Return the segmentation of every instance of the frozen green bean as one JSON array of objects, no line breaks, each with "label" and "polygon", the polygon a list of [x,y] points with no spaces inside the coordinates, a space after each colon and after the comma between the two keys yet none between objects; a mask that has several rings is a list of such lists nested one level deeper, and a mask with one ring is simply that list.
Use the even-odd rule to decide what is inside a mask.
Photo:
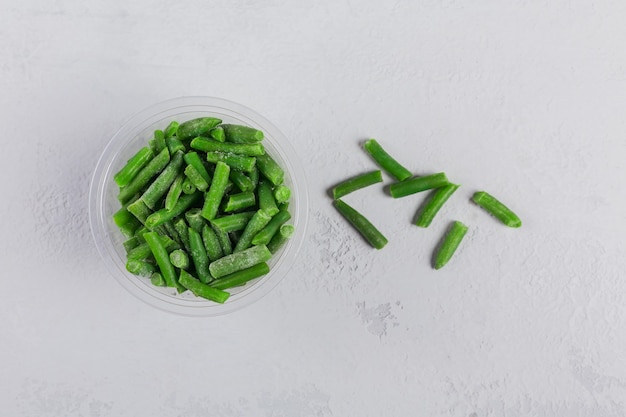
[{"label": "frozen green bean", "polygon": [[383,181],[382,178],[382,174],[380,170],[377,170],[368,172],[346,180],[336,185],[332,190],[334,199],[337,199],[355,191]]},{"label": "frozen green bean", "polygon": [[182,189],[183,193],[188,195],[193,194],[197,191],[196,186],[191,182],[187,176],[185,176],[185,177],[182,184]]},{"label": "frozen green bean", "polygon": [[273,236],[277,233],[280,227],[289,220],[291,219],[291,214],[285,210],[280,210],[276,215],[272,217],[268,224],[254,236],[251,242],[253,245],[257,245],[262,244],[268,245]]},{"label": "frozen green bean", "polygon": [[445,173],[442,172],[425,176],[415,177],[404,181],[391,184],[389,189],[390,193],[393,198],[400,198],[420,192],[445,186],[449,184],[448,180]]},{"label": "frozen green bean", "polygon": [[168,125],[164,131],[164,135],[166,139],[173,137],[177,135],[177,131],[179,126],[179,122],[175,121],[171,121]]},{"label": "frozen green bean", "polygon": [[264,138],[264,133],[261,131],[247,126],[231,124],[222,124],[222,127],[225,133],[226,139],[227,141],[237,143],[254,143],[262,141]]},{"label": "frozen green bean", "polygon": [[516,214],[506,206],[494,197],[488,193],[483,191],[481,191],[474,193],[472,200],[479,206],[495,217],[507,226],[515,228],[521,227],[522,222]]},{"label": "frozen green bean", "polygon": [[206,136],[210,131],[221,123],[221,120],[216,118],[210,117],[203,117],[190,120],[182,123],[178,126],[177,133],[177,137],[181,140],[185,140],[192,139],[199,136]]},{"label": "frozen green bean", "polygon": [[211,163],[217,163],[219,160],[227,164],[234,170],[249,172],[255,168],[256,164],[256,159],[257,158],[228,153],[218,152],[206,152],[207,158],[206,156],[207,161]]},{"label": "frozen green bean", "polygon": [[143,147],[127,161],[126,165],[118,172],[114,176],[114,180],[119,187],[124,187],[147,165],[154,156],[154,154],[149,147]]},{"label": "frozen green bean", "polygon": [[175,205],[180,197],[182,193],[183,189],[183,183],[185,178],[184,173],[180,173],[175,179],[171,185],[166,195],[165,202],[164,206],[166,210],[172,210]]},{"label": "frozen green bean", "polygon": [[434,258],[434,268],[439,269],[446,265],[447,263],[452,257],[467,232],[468,227],[459,221],[454,221],[449,228],[436,251]]},{"label": "frozen green bean", "polygon": [[126,208],[120,208],[113,216],[113,218],[115,223],[125,237],[129,238],[133,236],[135,231],[142,225]]},{"label": "frozen green bean", "polygon": [[209,183],[211,182],[211,178],[206,168],[197,152],[192,151],[185,153],[184,159],[187,164],[193,166],[206,182]]},{"label": "frozen green bean", "polygon": [[263,229],[269,223],[273,216],[269,216],[264,210],[260,209],[253,215],[244,229],[238,241],[233,250],[234,253],[240,252],[246,249],[251,246],[253,237]]},{"label": "frozen green bean", "polygon": [[205,181],[201,174],[196,169],[193,165],[187,165],[184,170],[184,174],[195,187],[198,190],[203,192],[207,190],[209,186],[209,183]]},{"label": "frozen green bean", "polygon": [[212,219],[211,222],[212,225],[227,233],[244,229],[252,217],[256,213],[253,211],[248,211],[219,217]]},{"label": "frozen green bean", "polygon": [[185,251],[181,249],[173,250],[169,255],[170,261],[174,267],[181,269],[188,269],[190,264],[189,257]]},{"label": "frozen green bean", "polygon": [[179,174],[183,165],[183,152],[177,152],[171,159],[167,166],[150,185],[142,195],[141,198],[149,208],[154,209],[162,197],[168,192],[169,188]]},{"label": "frozen green bean", "polygon": [[197,208],[192,208],[185,213],[185,218],[189,227],[190,227],[200,233],[202,229],[205,224],[205,219],[201,216],[201,209]]},{"label": "frozen green bean", "polygon": [[212,282],[211,287],[223,290],[243,285],[253,280],[269,273],[270,268],[266,262],[263,262],[242,270],[234,272]]},{"label": "frozen green bean", "polygon": [[232,182],[237,186],[241,192],[248,192],[254,190],[254,185],[252,181],[244,174],[240,171],[232,170],[231,169],[229,177]]},{"label": "frozen green bean", "polygon": [[211,262],[217,260],[223,256],[223,251],[221,246],[220,241],[215,232],[209,225],[205,224],[202,229],[201,236],[202,234],[202,240],[208,257]]},{"label": "frozen green bean", "polygon": [[256,160],[256,164],[261,174],[270,181],[273,185],[277,186],[282,184],[284,180],[284,171],[269,154],[265,154],[257,156]]},{"label": "frozen green bean", "polygon": [[257,167],[256,169],[256,163],[255,161],[255,166],[248,174],[248,176],[252,182],[255,188],[258,186],[259,182],[259,171]]},{"label": "frozen green bean", "polygon": [[178,201],[172,210],[161,209],[153,213],[147,218],[145,223],[148,228],[153,228],[173,219],[184,212],[189,208],[201,197],[201,193],[196,193],[189,195],[186,194],[180,197]]},{"label": "frozen green bean", "polygon": [[240,252],[237,252],[223,257],[209,264],[209,269],[213,277],[217,279],[237,271],[245,269],[257,264],[268,261],[271,257],[271,254],[265,245],[260,245],[256,246],[253,246]]},{"label": "frozen green bean", "polygon": [[340,199],[334,200],[334,202],[336,208],[342,215],[368,242],[371,246],[379,250],[383,248],[388,242],[384,235],[367,219],[359,212]]},{"label": "frozen green bean", "polygon": [[207,283],[213,280],[208,268],[209,264],[209,260],[201,236],[199,232],[190,227],[188,230],[191,249],[190,255],[201,283]]},{"label": "frozen green bean", "polygon": [[194,295],[222,304],[229,298],[230,294],[222,290],[217,289],[205,284],[184,270],[180,271],[179,281],[183,286],[191,291]]},{"label": "frozen green bean", "polygon": [[181,241],[183,247],[188,254],[191,250],[190,242],[189,241],[188,226],[185,219],[181,218],[176,220],[173,225],[178,234],[179,238]]},{"label": "frozen green bean", "polygon": [[287,186],[283,185],[278,185],[274,190],[274,192],[273,192],[276,203],[280,204],[288,201],[291,195],[291,191]]},{"label": "frozen green bean", "polygon": [[278,232],[274,235],[270,241],[267,246],[268,250],[274,255],[287,241],[292,236],[295,231],[295,226],[288,224],[283,224],[280,228]]},{"label": "frozen green bean", "polygon": [[152,178],[160,173],[168,164],[170,160],[169,150],[163,149],[159,154],[149,161],[146,165],[125,187],[121,188],[120,192],[117,199],[123,204],[127,203],[130,199],[147,185]]},{"label": "frozen green bean", "polygon": [[144,277],[150,277],[153,273],[157,271],[157,267],[153,264],[145,261],[129,259],[126,263],[126,270],[133,274]]},{"label": "frozen green bean", "polygon": [[237,211],[251,207],[256,204],[256,198],[254,192],[244,192],[242,193],[232,194],[228,196],[228,199],[227,199],[223,209],[224,212],[230,212]]},{"label": "frozen green bean", "polygon": [[224,255],[228,255],[232,254],[233,249],[232,247],[232,243],[230,239],[229,234],[218,227],[212,226],[212,228],[216,235],[220,243],[221,248]]},{"label": "frozen green bean", "polygon": [[374,139],[368,139],[363,146],[366,151],[379,166],[398,181],[403,181],[412,176],[410,171],[405,168],[386,152],[378,142]]},{"label": "frozen green bean", "polygon": [[226,142],[222,143],[211,139],[200,137],[196,137],[191,141],[190,146],[194,149],[206,152],[217,152],[232,153],[247,156],[260,156],[266,153],[262,144],[258,143],[247,144],[247,143],[242,144]]},{"label": "frozen green bean", "polygon": [[435,189],[424,203],[419,213],[415,222],[417,226],[426,228],[430,225],[435,216],[450,197],[460,186],[456,184],[449,184],[442,187]]},{"label": "frozen green bean", "polygon": [[156,286],[163,287],[167,285],[161,273],[157,272],[153,272],[150,277],[151,283]]},{"label": "frozen green bean", "polygon": [[162,150],[166,148],[166,145],[164,133],[162,130],[155,130],[154,132],[155,148],[157,153],[162,151]]},{"label": "frozen green bean", "polygon": [[161,273],[168,287],[177,288],[178,292],[183,292],[184,290],[178,282],[175,270],[169,259],[169,255],[163,243],[156,232],[148,232],[143,235],[152,252],[155,259],[159,267]]},{"label": "frozen green bean", "polygon": [[209,136],[213,139],[219,142],[225,142],[225,134],[224,130],[222,126],[218,126],[213,129],[210,132]]},{"label": "frozen green bean", "polygon": [[271,186],[269,182],[265,180],[260,180],[257,191],[259,204],[259,208],[265,210],[270,216],[274,216],[279,210],[277,206]]},{"label": "frozen green bean", "polygon": [[137,237],[136,236],[132,236],[123,243],[124,248],[127,254],[131,250],[139,245],[140,243]]},{"label": "frozen green bean", "polygon": [[202,216],[209,221],[215,218],[221,202],[229,176],[230,171],[230,167],[221,161],[216,164],[213,178],[209,189],[205,196],[204,204],[202,210]]},{"label": "frozen green bean", "polygon": [[185,146],[177,137],[173,136],[174,137],[165,138],[167,147],[170,153],[170,155],[174,155],[175,153],[179,151],[184,153],[186,152],[186,148]]}]

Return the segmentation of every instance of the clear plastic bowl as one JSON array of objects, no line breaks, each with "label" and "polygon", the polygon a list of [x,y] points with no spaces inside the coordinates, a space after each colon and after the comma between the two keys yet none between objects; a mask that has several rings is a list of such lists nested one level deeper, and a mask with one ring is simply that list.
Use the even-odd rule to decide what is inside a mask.
[{"label": "clear plastic bowl", "polygon": [[[140,112],[127,121],[113,137],[104,150],[97,164],[92,179],[89,196],[89,219],[95,244],[107,267],[120,284],[139,299],[162,310],[190,316],[212,316],[230,313],[258,300],[274,288],[287,273],[295,262],[306,232],[309,200],[304,171],[294,149],[288,139],[269,121],[251,109],[231,101],[210,97],[180,97],[156,104]],[[123,167],[129,158],[152,138],[155,129],[164,129],[173,119],[181,122],[203,116],[219,117],[225,123],[244,124],[265,132],[263,143],[267,151],[285,170],[285,183],[292,191],[289,209],[292,215],[291,223],[295,226],[295,233],[268,263],[270,267],[270,273],[251,282],[244,286],[231,289],[231,297],[222,305],[193,295],[190,291],[180,294],[173,288],[152,286],[149,279],[136,276],[125,270],[126,254],[122,244],[125,239],[113,221],[112,216],[120,207],[117,197],[119,189],[112,176]]]}]

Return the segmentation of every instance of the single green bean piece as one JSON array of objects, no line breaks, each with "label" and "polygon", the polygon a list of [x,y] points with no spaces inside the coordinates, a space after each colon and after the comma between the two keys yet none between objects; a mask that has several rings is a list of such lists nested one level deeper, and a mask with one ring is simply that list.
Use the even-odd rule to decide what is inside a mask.
[{"label": "single green bean piece", "polygon": [[157,272],[153,272],[150,277],[151,283],[156,286],[162,287],[166,287],[166,283],[161,273]]},{"label": "single green bean piece", "polygon": [[206,182],[209,183],[211,182],[211,177],[208,172],[200,157],[196,152],[190,151],[185,154],[184,159],[187,164],[193,166]]},{"label": "single green bean piece", "polygon": [[221,161],[216,164],[213,178],[209,190],[205,195],[205,199],[202,211],[202,216],[209,221],[216,217],[228,180],[230,171],[230,167]]},{"label": "single green bean piece", "polygon": [[140,244],[137,237],[133,236],[123,242],[123,245],[126,252],[127,253]]},{"label": "single green bean piece", "polygon": [[197,208],[189,209],[185,214],[185,218],[189,226],[196,231],[200,233],[204,225],[206,224],[204,219],[201,214],[201,209]]},{"label": "single green bean piece", "polygon": [[141,227],[135,231],[134,237],[137,238],[139,244],[145,243],[145,240],[143,236],[146,232],[151,231],[148,229],[144,226]]},{"label": "single green bean piece", "polygon": [[376,170],[353,177],[338,184],[332,189],[334,199],[338,199],[346,195],[355,191],[383,181],[381,170]]},{"label": "single green bean piece", "polygon": [[113,218],[115,223],[125,237],[129,238],[133,236],[135,231],[142,225],[126,208],[120,208],[113,216]]},{"label": "single green bean piece", "polygon": [[226,201],[224,208],[224,212],[231,212],[240,210],[254,206],[256,203],[256,198],[254,192],[245,192],[243,193],[231,194]]},{"label": "single green bean piece", "polygon": [[268,261],[271,257],[271,254],[265,245],[260,245],[256,246],[253,246],[240,252],[237,252],[223,257],[209,264],[209,269],[212,275],[216,279],[227,275],[250,267],[257,264]]},{"label": "single green bean piece", "polygon": [[173,219],[184,212],[196,202],[201,196],[201,192],[188,195],[186,194],[180,197],[178,201],[172,210],[161,209],[153,213],[147,218],[145,223],[148,228],[153,228]]},{"label": "single green bean piece", "polygon": [[155,130],[154,133],[155,147],[157,152],[161,152],[162,150],[166,148],[166,145],[164,133],[162,130]]},{"label": "single green bean piece", "polygon": [[259,171],[257,167],[256,168],[256,163],[255,161],[255,166],[248,174],[248,176],[252,182],[255,188],[258,186],[259,182]]},{"label": "single green bean piece", "polygon": [[419,213],[415,222],[417,226],[426,228],[430,225],[435,216],[450,197],[460,186],[456,184],[451,184],[438,188],[432,192],[428,199],[424,203]]},{"label": "single green bean piece", "polygon": [[164,131],[164,135],[166,139],[170,138],[177,135],[177,131],[179,126],[179,122],[175,121],[171,121]]},{"label": "single green bean piece", "polygon": [[210,131],[209,136],[213,139],[219,142],[225,142],[225,134],[224,130],[222,126],[218,126],[216,127]]},{"label": "single green bean piece", "polygon": [[410,171],[409,171],[388,154],[375,139],[369,139],[363,145],[365,150],[382,169],[399,181],[403,181],[412,175]]},{"label": "single green bean piece", "polygon": [[254,143],[262,141],[264,138],[264,133],[261,131],[247,126],[230,124],[221,124],[222,127],[225,133],[226,139],[227,141],[237,143]]},{"label": "single green bean piece", "polygon": [[274,216],[273,216],[268,224],[254,236],[251,242],[253,245],[257,245],[262,244],[268,245],[272,238],[278,231],[282,225],[291,219],[291,214],[285,210],[281,210]]},{"label": "single green bean piece", "polygon": [[180,197],[182,193],[183,189],[183,183],[186,176],[182,173],[176,177],[174,181],[171,185],[166,195],[164,208],[167,210],[172,210],[175,205]]},{"label": "single green bean piece", "polygon": [[190,120],[180,124],[177,130],[177,137],[181,140],[185,140],[194,138],[200,136],[206,136],[210,131],[221,123],[221,120],[216,118],[210,117],[199,118]]},{"label": "single green bean piece", "polygon": [[228,234],[228,233],[217,227],[211,226],[216,235],[219,241],[220,245],[222,249],[223,255],[228,255],[232,254],[232,243]]},{"label": "single green bean piece", "polygon": [[516,214],[506,206],[494,197],[486,192],[482,191],[474,193],[472,199],[474,202],[499,220],[504,224],[510,227],[516,228],[521,227],[522,222]]},{"label": "single green bean piece", "polygon": [[270,241],[267,246],[268,250],[274,255],[287,241],[291,237],[295,231],[295,226],[288,224],[283,224],[280,228],[278,232],[274,235]]},{"label": "single green bean piece", "polygon": [[231,169],[229,177],[232,182],[237,186],[241,192],[248,192],[254,190],[254,185],[252,181],[244,174],[240,171],[232,170]]},{"label": "single green bean piece", "polygon": [[131,250],[127,253],[127,260],[145,260],[150,257],[151,257],[152,253],[150,248],[147,243],[142,243],[137,246]]},{"label": "single green bean piece", "polygon": [[151,179],[162,171],[168,164],[170,160],[169,150],[163,149],[159,154],[149,161],[147,165],[124,187],[119,191],[118,200],[123,204],[127,203],[130,199],[147,185]]},{"label": "single green bean piece", "polygon": [[153,212],[150,209],[140,197],[137,200],[127,206],[127,210],[135,216],[141,223],[145,225],[146,218]]},{"label": "single green bean piece", "polygon": [[180,270],[180,274],[179,281],[183,286],[191,291],[194,295],[222,304],[229,298],[230,294],[222,290],[217,289],[203,283],[188,273],[184,270]]},{"label": "single green bean piece", "polygon": [[211,262],[223,256],[223,251],[218,238],[216,234],[212,228],[205,224],[202,229],[201,236],[202,234],[202,240],[208,257]]},{"label": "single green bean piece", "polygon": [[227,153],[219,152],[207,152],[207,161],[211,163],[217,163],[219,160],[227,164],[234,170],[249,172],[255,168],[256,164],[256,158]]},{"label": "single green bean piece", "polygon": [[170,261],[174,267],[181,269],[188,269],[190,264],[189,257],[185,251],[181,249],[173,250],[169,255]]},{"label": "single green bean piece", "polygon": [[171,159],[171,160],[167,167],[163,170],[142,195],[141,198],[149,208],[154,209],[163,196],[167,193],[171,185],[179,174],[183,165],[183,152],[177,152]]},{"label": "single green bean piece", "polygon": [[243,285],[254,279],[258,278],[268,273],[270,269],[266,262],[263,262],[246,269],[234,272],[212,282],[210,286],[217,289],[224,290]]},{"label": "single green bean piece", "polygon": [[184,174],[195,187],[198,190],[203,192],[207,190],[209,186],[209,183],[205,181],[201,174],[199,173],[193,165],[188,165],[184,170]]},{"label": "single green bean piece", "polygon": [[261,174],[267,178],[273,185],[277,186],[282,184],[284,180],[284,171],[269,154],[265,153],[267,154],[257,156],[256,164]]},{"label": "single green bean piece", "polygon": [[193,194],[197,191],[196,186],[191,182],[187,176],[186,175],[183,181],[182,188],[183,193],[188,195]]},{"label": "single green bean piece", "polygon": [[201,282],[206,283],[211,282],[213,279],[209,271],[209,260],[200,233],[192,228],[188,229],[191,250],[190,254],[194,264],[196,271]]},{"label": "single green bean piece", "polygon": [[[182,247],[182,242],[176,230],[171,221],[167,221],[160,226],[164,228],[166,232],[165,235],[161,234],[165,237],[171,238],[172,242],[176,244],[176,247],[173,249],[168,248],[168,252],[171,250],[178,249]],[[153,229],[153,231],[160,231]]]},{"label": "single green bean piece", "polygon": [[276,203],[280,204],[288,201],[291,195],[291,191],[287,186],[283,185],[278,185],[274,190],[274,196]]},{"label": "single green bean piece", "polygon": [[153,154],[158,154],[156,141],[155,139],[151,139],[148,141],[148,145]]},{"label": "single green bean piece", "polygon": [[258,190],[257,189],[259,204],[259,208],[265,210],[270,216],[274,216],[279,210],[276,203],[272,189],[271,185],[265,180],[259,181]]},{"label": "single green bean piece", "polygon": [[242,234],[239,239],[233,251],[235,252],[240,252],[246,249],[251,246],[253,237],[263,229],[269,223],[272,217],[263,210],[261,209],[254,214],[244,229]]},{"label": "single green bean piece", "polygon": [[450,184],[444,172],[413,178],[396,183],[390,185],[390,193],[393,198],[400,198],[420,192],[445,186]]},{"label": "single green bean piece", "polygon": [[212,219],[211,224],[215,227],[227,233],[244,229],[252,217],[256,213],[252,211],[243,212]]},{"label": "single green bean piece", "polygon": [[177,232],[180,239],[183,247],[188,254],[191,250],[190,241],[189,242],[188,226],[184,218],[180,218],[174,222],[173,226]]},{"label": "single green bean piece", "polygon": [[178,283],[176,273],[174,267],[170,262],[169,255],[163,243],[156,232],[148,232],[143,235],[152,252],[155,259],[159,267],[161,273],[168,286],[176,288],[180,294],[185,289]]},{"label": "single green bean piece", "polygon": [[368,220],[359,212],[340,199],[334,200],[334,202],[336,208],[342,215],[369,243],[373,247],[379,250],[383,248],[388,242],[384,235]]},{"label": "single green bean piece", "polygon": [[114,180],[119,187],[124,187],[147,165],[154,156],[154,154],[149,147],[143,147],[134,156],[130,158],[122,169],[114,175]]},{"label": "single green bean piece", "polygon": [[265,153],[264,147],[261,143],[245,144],[234,143],[226,142],[222,143],[211,139],[200,137],[196,137],[191,141],[190,146],[195,149],[205,152],[217,152],[232,153],[247,156],[259,156]]},{"label": "single green bean piece", "polygon": [[186,152],[186,148],[185,146],[177,137],[173,136],[173,137],[166,138],[166,144],[168,149],[170,153],[170,155],[174,155],[176,152],[180,151],[184,153]]},{"label": "single green bean piece", "polygon": [[439,269],[446,265],[453,255],[467,232],[468,227],[459,221],[454,221],[444,236],[435,254],[434,261],[434,268]]},{"label": "single green bean piece", "polygon": [[154,264],[140,260],[133,260],[131,259],[126,261],[126,270],[133,274],[144,277],[150,277],[153,273],[157,271],[157,267]]}]

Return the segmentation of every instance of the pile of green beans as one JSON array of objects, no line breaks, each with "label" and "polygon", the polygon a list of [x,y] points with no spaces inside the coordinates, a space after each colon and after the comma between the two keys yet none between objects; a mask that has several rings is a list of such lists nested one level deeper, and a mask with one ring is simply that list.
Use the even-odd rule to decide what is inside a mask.
[{"label": "pile of green beans", "polygon": [[[428,190],[432,190],[416,213],[414,225],[424,228],[429,227],[438,212],[460,186],[450,182],[444,172],[422,176],[415,176],[397,161],[374,139],[368,139],[363,145],[364,149],[378,166],[397,181],[389,185],[389,194],[394,198],[401,198]],[[381,169],[357,175],[334,186],[331,190],[335,207],[338,211],[374,249],[382,249],[388,242],[384,235],[362,214],[344,201],[341,198],[360,189],[383,182]],[[456,251],[469,229],[464,223],[455,220],[450,225],[436,249],[433,258],[433,268],[439,269],[446,265]],[[521,221],[517,215],[493,196],[483,191],[479,191],[473,194],[472,201],[507,226],[516,228],[521,226]]]},{"label": "pile of green beans", "polygon": [[218,303],[225,303],[230,295],[228,289],[244,285],[269,273],[269,259],[280,250],[294,232],[288,205],[291,198],[291,189],[284,184],[285,173],[278,163],[267,153],[263,144],[264,132],[247,126],[224,124],[215,117],[202,117],[183,122],[173,121],[163,130],[156,130],[152,139],[131,157],[113,177],[120,190],[118,196],[121,207],[113,216],[113,220],[127,240],[123,243],[127,254],[126,270],[134,274],[149,279],[153,285],[171,287],[182,293],[186,291]]}]

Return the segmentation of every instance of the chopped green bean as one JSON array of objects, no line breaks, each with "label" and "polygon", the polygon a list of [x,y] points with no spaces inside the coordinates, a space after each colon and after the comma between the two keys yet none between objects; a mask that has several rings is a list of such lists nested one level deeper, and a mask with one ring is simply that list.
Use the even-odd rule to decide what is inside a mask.
[{"label": "chopped green bean", "polygon": [[190,227],[200,233],[204,225],[206,224],[204,219],[201,214],[201,209],[197,208],[189,209],[185,214],[185,218],[189,226]]},{"label": "chopped green bean", "polygon": [[143,169],[124,187],[119,191],[118,200],[123,204],[127,203],[133,196],[146,186],[151,179],[162,171],[168,164],[170,160],[169,150],[163,149],[159,154],[149,161]]},{"label": "chopped green bean", "polygon": [[147,165],[154,156],[154,154],[149,147],[142,147],[135,155],[129,159],[124,167],[114,175],[114,180],[119,187],[124,187]]},{"label": "chopped green bean", "polygon": [[510,227],[516,228],[521,227],[522,222],[518,216],[506,206],[494,197],[486,192],[481,191],[474,193],[472,199],[474,202],[499,220],[504,224]]},{"label": "chopped green bean", "polygon": [[114,221],[122,233],[125,237],[129,238],[133,236],[135,231],[142,225],[126,208],[122,208],[113,215]]},{"label": "chopped green bean", "polygon": [[194,264],[196,271],[201,282],[207,283],[213,280],[208,268],[209,264],[209,260],[201,236],[199,232],[190,227],[188,230],[191,249],[190,254]]},{"label": "chopped green bean", "polygon": [[170,153],[170,155],[174,155],[175,153],[179,151],[184,153],[186,152],[186,148],[185,146],[177,137],[173,136],[173,137],[166,138],[166,144],[168,149]]},{"label": "chopped green bean", "polygon": [[334,202],[336,208],[342,215],[370,244],[373,247],[380,250],[389,242],[382,233],[368,220],[360,213],[356,210],[340,199],[334,200]]},{"label": "chopped green bean", "polygon": [[193,194],[197,191],[196,186],[191,182],[187,176],[186,175],[183,181],[182,188],[183,193],[188,195]]},{"label": "chopped green bean", "polygon": [[390,193],[393,198],[400,198],[420,192],[445,186],[450,184],[444,172],[413,178],[399,182],[390,185]]},{"label": "chopped green bean", "polygon": [[259,143],[247,144],[243,144],[226,142],[222,143],[211,139],[200,137],[196,137],[191,141],[190,146],[195,149],[206,152],[217,152],[232,153],[247,156],[259,156],[264,154],[265,152],[263,145]]},{"label": "chopped green bean", "polygon": [[146,218],[153,212],[150,209],[140,197],[137,200],[127,206],[127,210],[135,216],[141,223],[145,225]]},{"label": "chopped green bean", "polygon": [[181,249],[173,250],[169,255],[170,261],[174,267],[181,269],[188,269],[190,264],[189,257],[185,251]]},{"label": "chopped green bean", "polygon": [[274,235],[270,241],[267,246],[268,250],[274,255],[286,242],[293,234],[295,231],[295,226],[288,224],[283,224],[280,228],[278,232]]},{"label": "chopped green bean", "polygon": [[284,180],[284,171],[269,154],[265,154],[257,156],[256,160],[256,164],[261,174],[267,178],[273,185],[277,186],[282,184]]},{"label": "chopped green bean", "polygon": [[254,192],[243,192],[229,195],[223,208],[224,212],[230,212],[237,211],[254,206],[256,203],[256,198]]},{"label": "chopped green bean", "polygon": [[130,250],[127,254],[127,260],[144,260],[152,255],[151,249],[147,243],[143,243]]},{"label": "chopped green bean", "polygon": [[249,172],[255,168],[256,164],[256,158],[234,154],[219,152],[207,152],[207,161],[211,163],[217,163],[219,160],[227,164],[234,170]]},{"label": "chopped green bean", "polygon": [[147,218],[145,223],[148,228],[153,228],[164,223],[164,222],[169,221],[181,214],[190,207],[201,197],[201,193],[196,193],[189,195],[186,194],[180,197],[180,198],[172,210],[161,209],[153,213]]},{"label": "chopped green bean", "polygon": [[183,152],[177,152],[171,159],[166,168],[162,171],[141,196],[141,198],[149,208],[154,209],[162,197],[168,192],[169,188],[179,174],[183,164]]},{"label": "chopped green bean", "polygon": [[184,270],[180,270],[180,274],[179,281],[183,286],[191,291],[194,295],[222,304],[229,298],[230,294],[222,290],[217,289],[203,283],[188,273]]},{"label": "chopped green bean", "polygon": [[291,195],[291,191],[287,186],[283,185],[278,185],[274,190],[273,194],[274,194],[275,201],[280,204],[288,201]]},{"label": "chopped green bean", "polygon": [[355,191],[383,181],[382,178],[382,174],[380,170],[377,170],[362,174],[344,181],[336,185],[332,190],[334,199],[340,198],[350,193]]},{"label": "chopped green bean", "polygon": [[454,221],[444,236],[435,254],[434,261],[434,269],[440,269],[450,260],[457,249],[460,243],[466,234],[469,227],[458,221]]},{"label": "chopped green bean", "polygon": [[248,192],[254,190],[254,185],[252,181],[244,174],[240,171],[232,170],[231,169],[229,177],[232,182],[238,187],[241,192]]},{"label": "chopped green bean", "polygon": [[167,147],[166,146],[166,145],[164,133],[162,130],[155,130],[154,132],[154,136],[156,152],[160,152]]},{"label": "chopped green bean", "polygon": [[170,262],[169,255],[159,236],[156,232],[148,232],[143,235],[152,252],[155,259],[159,267],[161,273],[168,286],[176,288],[179,292],[183,292],[184,290],[178,282],[176,278],[176,273],[174,267]]},{"label": "chopped green bean", "polygon": [[259,182],[259,171],[257,167],[256,168],[256,163],[255,161],[255,166],[248,174],[248,176],[252,182],[255,188],[258,186]]},{"label": "chopped green bean", "polygon": [[228,233],[217,227],[211,226],[216,235],[220,243],[221,248],[224,255],[228,255],[232,254],[233,249],[232,247],[232,243],[228,234]]},{"label": "chopped green bean", "polygon": [[225,134],[224,130],[222,126],[218,126],[216,127],[210,131],[209,136],[213,139],[219,142],[225,142]]},{"label": "chopped green bean", "polygon": [[131,237],[125,241],[124,241],[123,245],[127,255],[129,251],[136,247],[140,244],[137,237],[133,236],[134,237]]},{"label": "chopped green bean", "polygon": [[214,230],[206,224],[202,228],[201,236],[202,234],[202,240],[208,257],[211,262],[223,256],[223,251],[218,237]]},{"label": "chopped green bean", "polygon": [[273,216],[269,216],[264,210],[260,209],[261,210],[256,211],[244,229],[242,234],[239,239],[233,251],[234,252],[240,252],[246,249],[251,246],[253,237],[263,229],[269,223]]},{"label": "chopped green bean", "polygon": [[207,190],[209,186],[209,183],[205,181],[201,174],[196,169],[193,165],[188,165],[184,170],[184,174],[195,187],[198,190],[203,192]]},{"label": "chopped green bean", "polygon": [[262,244],[268,245],[273,236],[277,233],[281,226],[289,220],[291,219],[291,214],[285,210],[280,210],[276,215],[272,217],[268,224],[254,236],[251,242],[253,245],[257,245]]},{"label": "chopped green bean", "polygon": [[274,216],[279,210],[277,206],[271,186],[267,181],[261,180],[259,183],[257,191],[258,195],[259,204],[259,208],[265,210],[270,216]]},{"label": "chopped green bean", "polygon": [[226,139],[227,141],[237,143],[254,143],[262,141],[264,138],[264,133],[261,131],[248,126],[229,124],[223,124],[222,126],[225,133]]},{"label": "chopped green bean", "polygon": [[460,186],[456,184],[449,184],[442,187],[435,189],[424,203],[422,208],[415,222],[417,226],[426,228],[430,225],[435,216],[450,197]]},{"label": "chopped green bean", "polygon": [[229,176],[230,171],[230,167],[221,161],[216,164],[213,178],[209,189],[205,196],[204,204],[202,210],[202,216],[209,221],[215,218],[221,202]]},{"label": "chopped green bean", "polygon": [[209,264],[209,269],[212,275],[216,279],[240,270],[245,269],[257,264],[268,261],[271,257],[271,254],[265,245],[260,245],[256,246],[253,246],[240,252],[237,252],[223,257]]},{"label": "chopped green bean", "polygon": [[206,168],[197,152],[191,151],[185,154],[184,159],[187,164],[193,166],[207,183],[211,183],[211,178]]},{"label": "chopped green bean", "polygon": [[175,205],[180,197],[182,193],[183,189],[183,184],[185,177],[183,172],[176,177],[174,181],[171,185],[166,195],[165,202],[164,206],[166,210],[172,210]]},{"label": "chopped green bean", "polygon": [[179,126],[179,124],[177,121],[173,121],[168,124],[168,125],[164,131],[164,135],[166,139],[170,138],[177,135],[177,131]]},{"label": "chopped green bean", "polygon": [[153,272],[150,277],[151,283],[156,286],[162,287],[166,287],[166,283],[161,273],[157,272]]},{"label": "chopped green bean", "polygon": [[173,225],[177,232],[182,243],[183,247],[188,254],[191,250],[188,231],[188,226],[185,219],[181,218],[176,220]]},{"label": "chopped green bean", "polygon": [[177,137],[181,140],[186,140],[194,138],[200,136],[206,136],[210,131],[221,123],[221,120],[216,118],[210,117],[203,117],[201,118],[193,119],[180,124],[177,130]]},{"label": "chopped green bean", "polygon": [[252,211],[248,211],[220,217],[212,219],[211,222],[212,225],[227,233],[244,229],[252,217],[256,213]]},{"label": "chopped green bean", "polygon": [[224,290],[242,285],[269,273],[269,267],[266,261],[242,270],[231,273],[212,282],[210,286],[217,289]]},{"label": "chopped green bean", "polygon": [[[166,236],[170,238],[176,245],[175,249],[179,249],[181,247],[182,243],[177,231],[176,230],[171,221],[167,221],[162,224],[162,226],[166,232]],[[170,250],[170,248],[168,248],[168,253]],[[152,231],[158,231],[156,230],[152,229],[154,230]]]},{"label": "chopped green bean", "polygon": [[152,273],[156,272],[157,268],[154,264],[140,260],[129,259],[126,263],[126,270],[133,274],[144,277],[150,277]]},{"label": "chopped green bean", "polygon": [[368,139],[363,146],[366,151],[382,169],[399,181],[403,181],[412,176],[410,171],[409,171],[388,154],[375,139]]}]

